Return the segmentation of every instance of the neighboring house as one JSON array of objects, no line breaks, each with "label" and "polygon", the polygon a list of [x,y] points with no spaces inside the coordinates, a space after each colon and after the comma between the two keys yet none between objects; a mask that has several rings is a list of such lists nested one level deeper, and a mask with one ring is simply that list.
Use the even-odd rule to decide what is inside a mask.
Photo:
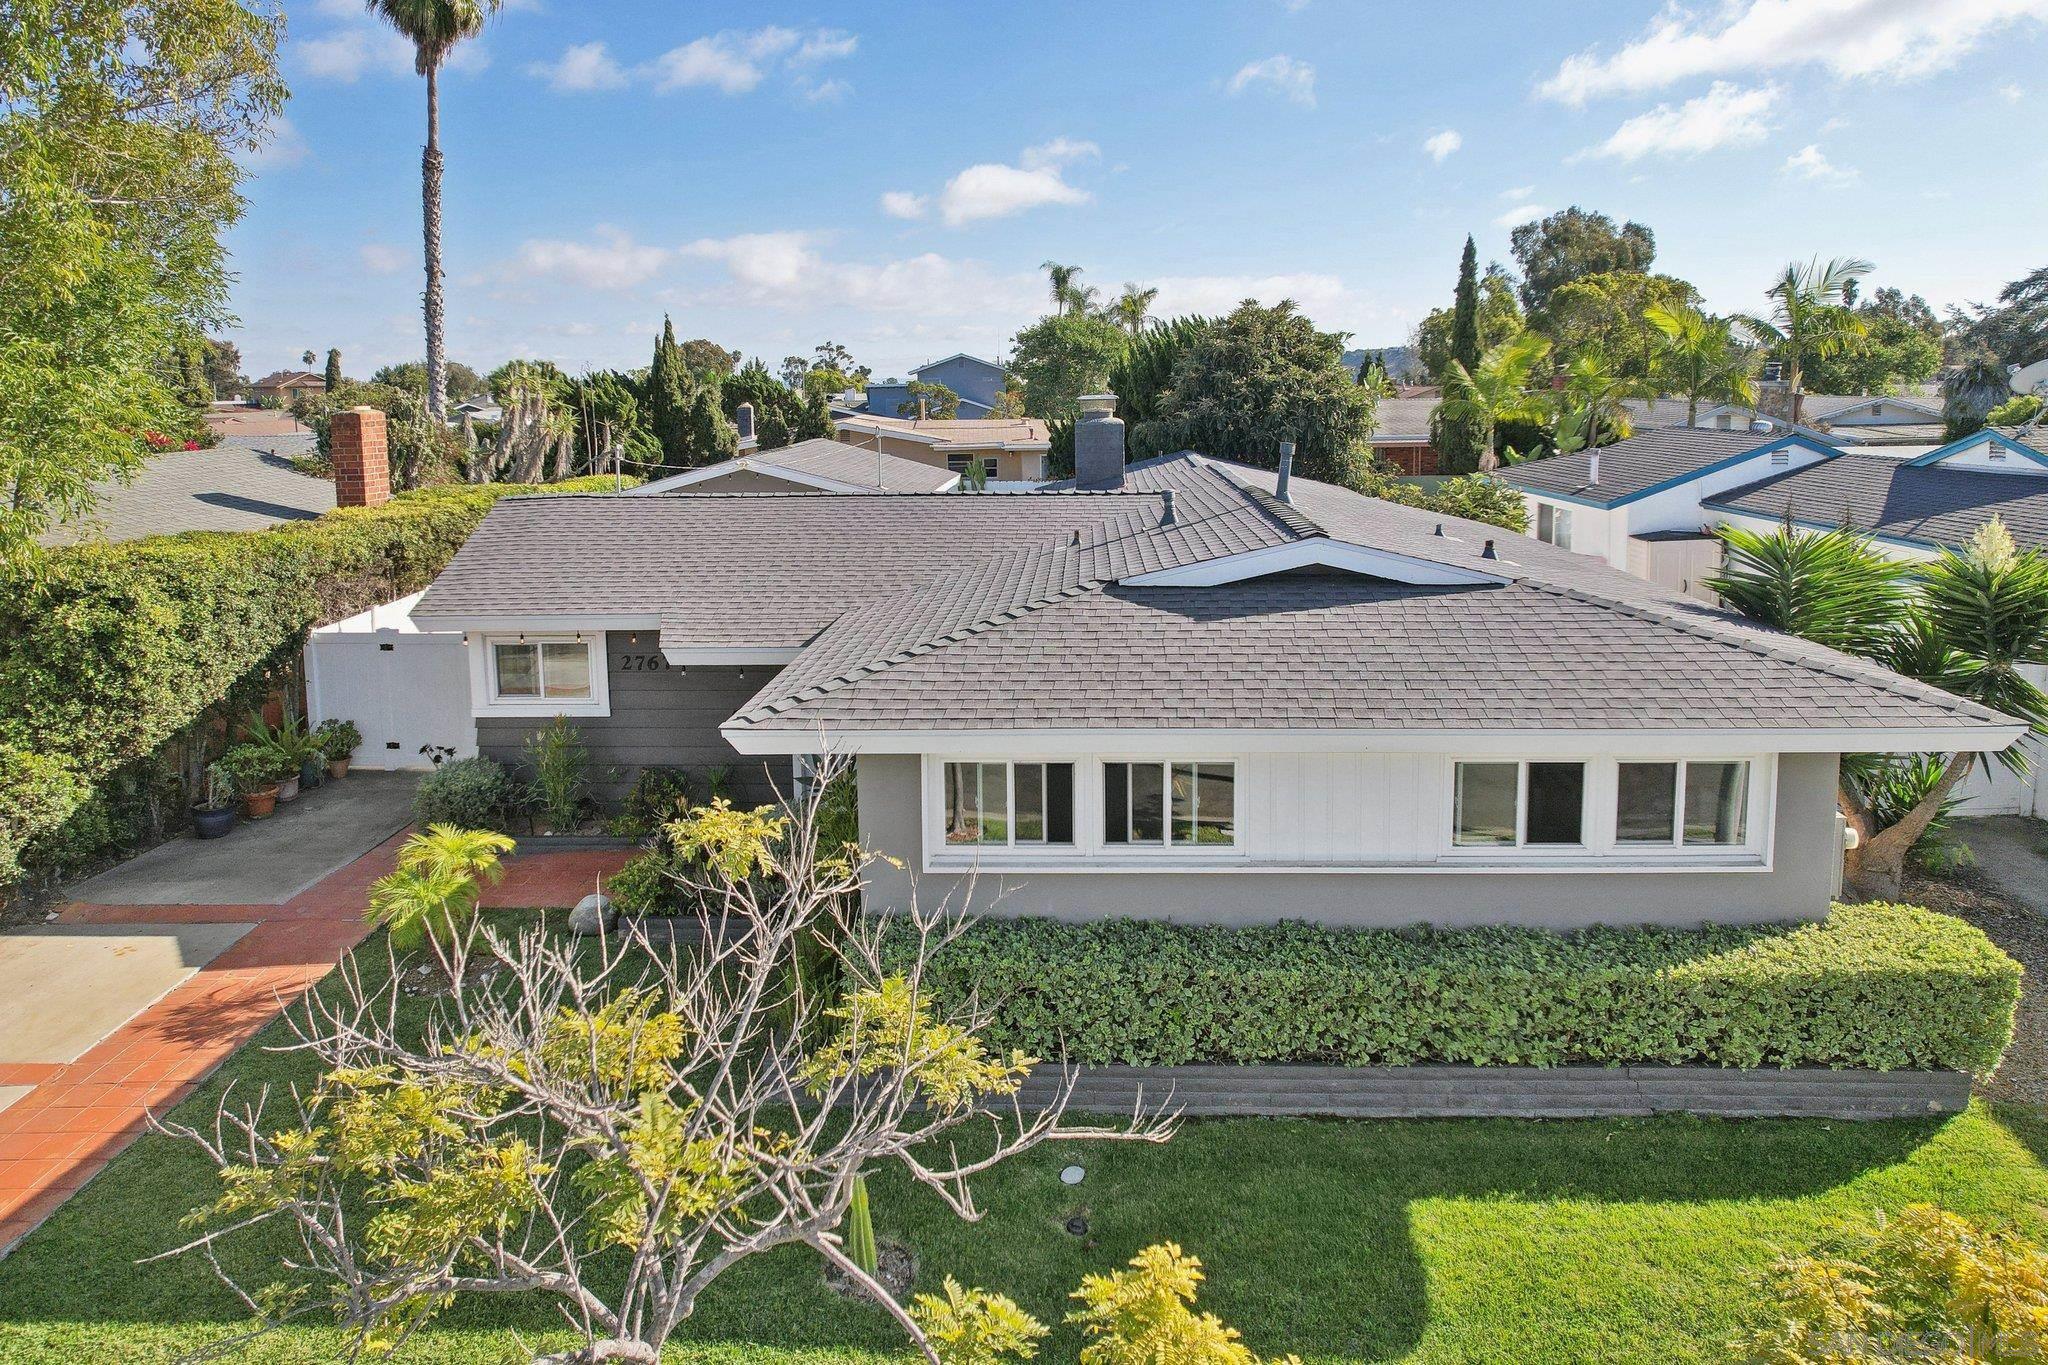
[{"label": "neighboring house", "polygon": [[287,521],[315,518],[336,505],[335,483],[298,472],[291,458],[314,454],[316,440],[310,432],[295,435],[228,437],[210,449],[169,452],[153,455],[130,484],[108,481],[95,485],[99,503],[88,521],[58,526],[41,539],[48,546],[91,540],[122,541],[195,530],[218,531],[259,530]]},{"label": "neighboring house", "polygon": [[[991,413],[1007,379],[1007,370],[996,363],[960,353],[921,366],[911,372],[911,380],[931,384],[942,384],[960,397],[958,416],[962,418],[986,417]],[[867,414],[889,418],[911,415],[898,410],[913,401],[908,381],[891,378],[868,383],[863,409]]]},{"label": "neighboring house", "polygon": [[1713,518],[1702,509],[1703,499],[1778,472],[1802,467],[1839,454],[1838,448],[1806,436],[1678,427],[1652,429],[1608,446],[1526,462],[1500,471],[1501,480],[1523,492],[1530,535],[1553,545],[1605,560],[1609,565],[1680,593],[1711,599],[1699,581],[1720,566],[1719,544],[1706,529]]},{"label": "neighboring house", "polygon": [[321,374],[302,370],[281,370],[259,379],[251,387],[251,395],[254,400],[274,399],[286,406],[302,395],[324,393],[326,389],[325,379]]},{"label": "neighboring house", "polygon": [[450,425],[459,426],[464,418],[477,422],[500,422],[503,417],[502,407],[484,395],[457,403],[449,411],[447,420]]},{"label": "neighboring house", "polygon": [[989,479],[1007,482],[1034,482],[1046,479],[1046,458],[1051,446],[1048,424],[1036,418],[994,419],[910,419],[851,413],[835,420],[835,439],[860,448],[885,453],[958,474],[965,473],[972,462],[979,462]]},{"label": "neighboring house", "polygon": [[879,911],[943,898],[992,914],[1383,924],[1773,921],[1824,915],[1841,869],[1836,782],[1839,753],[2004,749],[2024,732],[2020,723],[1868,663],[1757,628],[1565,550],[1334,487],[1180,453],[1124,467],[1122,425],[1099,403],[1076,425],[1077,480],[1058,489],[1015,494],[509,498],[499,502],[411,614],[423,629],[466,633],[479,750],[518,765],[528,736],[558,713],[577,724],[600,773],[658,764],[735,764],[735,797],[759,801],[828,749],[855,756],[862,839],[901,864],[878,868],[866,898]]},{"label": "neighboring house", "polygon": [[1438,454],[1431,441],[1431,418],[1440,400],[1433,395],[1424,397],[1393,397],[1381,399],[1376,406],[1374,428],[1369,439],[1373,456],[1407,476],[1439,474]]},{"label": "neighboring house", "polygon": [[958,488],[961,476],[944,468],[827,438],[817,438],[703,467],[643,484],[629,492],[640,495],[685,491],[700,493],[803,492],[864,493],[939,493]]},{"label": "neighboring house", "polygon": [[1701,407],[1694,425],[1724,431],[1752,431],[1777,435],[1798,434],[1835,445],[1940,445],[1945,433],[1941,399],[1928,397],[1806,394],[1801,403],[1801,424],[1795,427],[1789,420],[1790,397],[1780,390],[1763,409],[1726,404]]}]

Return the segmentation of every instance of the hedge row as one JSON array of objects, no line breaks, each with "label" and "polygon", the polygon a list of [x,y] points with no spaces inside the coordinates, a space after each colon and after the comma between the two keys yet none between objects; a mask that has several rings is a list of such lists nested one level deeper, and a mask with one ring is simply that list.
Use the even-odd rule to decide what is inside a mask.
[{"label": "hedge row", "polygon": [[[1120,920],[1078,924],[1034,919],[981,921],[939,954],[927,982],[940,1000],[978,999],[994,1016],[984,1036],[990,1044],[1084,1064],[1301,1063],[1372,1065],[1432,1062],[1529,1065],[1654,1063],[1768,1067],[1952,1068],[1988,1074],[2009,1043],[2022,969],[1972,925],[1912,906],[1836,906],[1825,923],[1798,927],[1718,927],[1699,930],[1595,929],[1568,935],[1514,928],[1403,932],[1329,930],[1302,924],[1225,928]],[[890,939],[900,962],[908,942]]]},{"label": "hedge row", "polygon": [[310,627],[423,587],[446,564],[498,497],[511,493],[609,490],[614,482],[607,476],[538,488],[509,485],[437,488],[404,494],[375,509],[349,509],[255,533],[205,532],[53,549],[23,578],[0,581],[0,893],[110,774],[156,750],[298,650]]}]

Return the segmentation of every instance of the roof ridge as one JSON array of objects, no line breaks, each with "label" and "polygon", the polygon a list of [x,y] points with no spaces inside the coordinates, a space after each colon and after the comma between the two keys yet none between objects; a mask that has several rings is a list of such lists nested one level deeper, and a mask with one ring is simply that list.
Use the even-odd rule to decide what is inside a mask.
[{"label": "roof ridge", "polygon": [[1198,467],[1221,478],[1224,483],[1248,501],[1281,531],[1301,538],[1330,537],[1330,532],[1294,504],[1251,484],[1240,481],[1229,474],[1223,465],[1238,463],[1221,461],[1193,452],[1187,452]]},{"label": "roof ridge", "polygon": [[1793,651],[1768,647],[1772,628],[1751,623],[1748,627],[1757,636],[1725,634],[1678,616],[1580,589],[1529,579],[1515,579],[1516,584],[1661,625],[1695,637],[1787,663],[1827,677],[1873,686],[1901,698],[1938,706],[1965,717],[1973,709],[1995,717],[2001,714],[1976,702],[1898,673],[1870,661],[1868,672],[1825,663]]},{"label": "roof ridge", "polygon": [[[828,695],[909,660],[990,631],[1062,601],[1100,590],[1108,580],[1090,577],[1021,603],[1014,603],[969,622],[926,637],[909,646],[847,668],[762,705],[750,707],[735,718],[749,724],[790,709],[797,704]],[[932,584],[906,590],[901,596],[928,591]],[[1031,556],[1048,552],[1041,550],[1028,552]],[[1052,547],[1050,553],[1059,554],[1061,547]]]}]

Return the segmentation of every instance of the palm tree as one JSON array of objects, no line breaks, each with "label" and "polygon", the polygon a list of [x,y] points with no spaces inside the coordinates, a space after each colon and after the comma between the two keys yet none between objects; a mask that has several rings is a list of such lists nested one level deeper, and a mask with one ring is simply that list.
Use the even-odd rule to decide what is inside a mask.
[{"label": "palm tree", "polygon": [[1143,288],[1127,282],[1121,294],[1109,307],[1110,316],[1127,332],[1134,336],[1142,331],[1149,320],[1149,310],[1159,292],[1156,288]]},{"label": "palm tree", "polygon": [[2009,370],[1989,350],[1978,348],[1961,359],[1943,380],[1945,437],[1953,441],[1985,427],[1988,412],[2011,395]]},{"label": "palm tree", "polygon": [[427,832],[411,836],[402,847],[397,860],[398,868],[437,875],[450,873],[485,883],[496,883],[503,875],[500,857],[514,849],[515,841],[509,836],[491,830],[471,830],[444,823],[429,825]]},{"label": "palm tree", "polygon": [[[1653,396],[1654,386],[1644,381],[1615,374],[1603,354],[1589,347],[1576,356],[1565,371],[1563,388],[1557,392],[1559,426],[1572,432],[1570,449],[1592,448],[1629,434],[1626,400]],[[1560,453],[1566,451],[1565,443],[1559,442]]]},{"label": "palm tree", "polygon": [[368,9],[391,24],[416,50],[416,69],[427,81],[427,135],[422,161],[425,274],[424,311],[426,339],[427,403],[429,414],[437,421],[444,419],[447,393],[441,251],[441,191],[443,163],[439,137],[438,72],[457,43],[480,32],[487,18],[499,9],[504,0],[368,0]]},{"label": "palm tree", "polygon": [[[1082,292],[1077,282],[1083,267],[1062,264],[1049,260],[1042,263],[1042,268],[1048,273],[1050,295],[1057,311],[1062,312],[1074,311],[1076,301]],[[1094,290],[1085,291],[1092,296]]]},{"label": "palm tree", "polygon": [[[1947,549],[1932,564],[1893,565],[1853,531],[1804,532],[1787,525],[1768,535],[1723,527],[1728,556],[1724,570],[1705,584],[1737,609],[1759,621],[1875,660],[1894,670],[2027,722],[2035,734],[2048,734],[2048,697],[2019,671],[2024,666],[2048,663],[2048,553],[2020,550],[1995,516],[1964,547]],[[1857,777],[1883,765],[1844,761],[1839,803],[1860,834],[1848,875],[1862,893],[1887,900],[1899,895],[1905,857],[1940,813],[1979,755],[1958,753],[1941,757],[1941,773],[1893,823],[1876,830],[1872,784]],[[2009,770],[2024,772],[2029,761],[2025,747],[2017,744],[1996,756]]]},{"label": "palm tree", "polygon": [[1687,426],[1694,425],[1700,401],[1731,402],[1753,407],[1756,401],[1752,354],[1738,343],[1728,322],[1711,316],[1688,304],[1650,306],[1643,315],[1662,335],[1653,359],[1654,371],[1667,392],[1683,394],[1688,400]]},{"label": "palm tree", "polygon": [[1807,356],[1825,359],[1861,341],[1867,334],[1867,326],[1851,305],[1857,280],[1875,269],[1869,261],[1847,257],[1830,260],[1824,267],[1817,260],[1787,265],[1765,294],[1775,301],[1770,319],[1740,314],[1733,320],[1758,342],[1777,351],[1792,400],[1790,420],[1796,427],[1803,415],[1802,365]]},{"label": "palm tree", "polygon": [[1442,398],[1433,419],[1467,423],[1478,431],[1483,441],[1479,467],[1484,471],[1500,467],[1496,445],[1498,425],[1506,421],[1533,420],[1541,415],[1542,405],[1529,387],[1533,372],[1549,355],[1550,341],[1536,332],[1525,332],[1484,352],[1475,368],[1468,370],[1462,362],[1451,360],[1442,383]]}]

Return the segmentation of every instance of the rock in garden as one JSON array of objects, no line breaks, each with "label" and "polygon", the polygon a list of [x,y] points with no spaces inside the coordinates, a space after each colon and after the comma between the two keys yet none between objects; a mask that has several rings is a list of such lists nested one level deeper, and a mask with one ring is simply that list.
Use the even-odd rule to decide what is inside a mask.
[{"label": "rock in garden", "polygon": [[580,900],[571,912],[568,923],[571,932],[580,936],[594,935],[611,928],[616,923],[616,913],[609,898],[599,893],[591,893]]}]

